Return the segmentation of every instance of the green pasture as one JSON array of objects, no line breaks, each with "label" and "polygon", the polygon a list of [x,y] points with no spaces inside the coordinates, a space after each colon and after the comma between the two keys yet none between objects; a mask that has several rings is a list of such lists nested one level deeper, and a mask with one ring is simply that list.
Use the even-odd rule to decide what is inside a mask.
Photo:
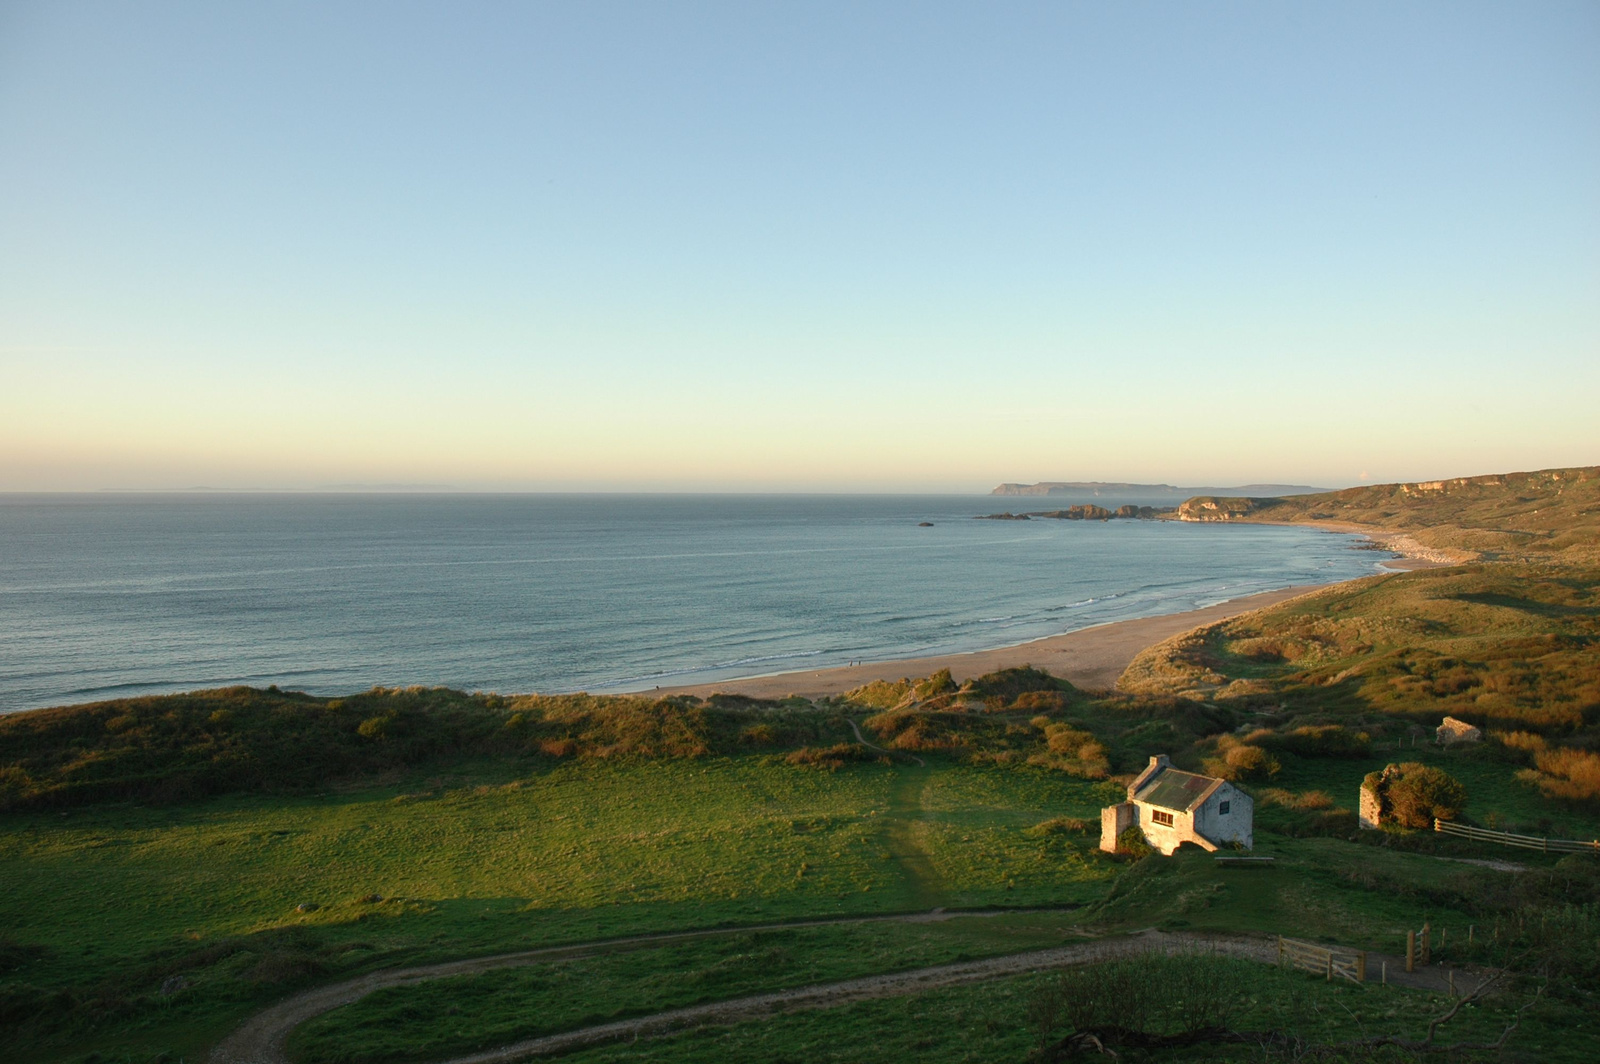
[{"label": "green pasture", "polygon": [[[1355,811],[1359,803],[1359,789],[1364,776],[1391,763],[1417,762],[1438,767],[1462,783],[1468,796],[1463,815],[1478,824],[1521,833],[1580,840],[1600,838],[1600,805],[1548,799],[1535,786],[1516,777],[1525,765],[1492,743],[1443,748],[1425,741],[1378,745],[1369,758],[1311,758],[1279,753],[1283,767],[1277,775],[1255,784],[1255,789],[1279,788],[1296,793],[1321,792],[1333,800],[1333,806]],[[1473,844],[1466,851],[1518,861],[1529,855],[1526,850],[1492,849],[1485,844]],[[1434,836],[1437,845],[1447,845],[1444,836]],[[1257,806],[1257,822],[1262,822],[1264,810]]]},{"label": "green pasture", "polygon": [[[940,763],[926,767],[865,763],[830,772],[754,757],[569,763],[523,778],[508,778],[503,764],[343,793],[301,797],[226,797],[175,807],[106,806],[7,816],[0,840],[0,928],[13,969],[4,973],[12,1003],[5,1015],[32,1059],[52,1059],[103,1047],[189,1050],[217,1037],[250,1011],[302,985],[370,968],[651,932],[948,907],[1078,905],[1100,897],[1118,865],[1093,853],[1096,836],[1031,830],[1041,821],[1088,814],[1096,807],[1095,785],[1041,770]],[[176,976],[184,987],[165,997],[159,990]]]},{"label": "green pasture", "polygon": [[[1033,975],[740,1023],[724,1028],[706,1028],[665,1039],[599,1046],[561,1057],[572,1064],[618,1064],[647,1061],[657,1064],[675,1064],[713,1060],[730,1064],[892,1064],[912,1060],[927,1064],[1023,1061],[1038,1043],[1027,1008],[1034,992],[1052,976]],[[1449,1001],[1439,996],[1378,985],[1329,984],[1317,978],[1244,961],[1227,962],[1239,994],[1229,1022],[1236,1030],[1283,1030],[1312,1042],[1332,1042],[1392,1033],[1411,1038],[1424,1037],[1429,1020],[1449,1009]],[[1447,1059],[1544,1064],[1589,1064],[1600,1047],[1600,1023],[1594,1015],[1561,1002],[1544,1001],[1531,1010],[1508,1047],[1498,1053],[1453,1055]],[[1510,1021],[1522,997],[1509,995],[1467,1008],[1441,1032],[1441,1041],[1493,1041]],[[1123,1059],[1158,1062],[1219,1061],[1254,1062],[1270,1059],[1255,1045],[1199,1046],[1162,1050],[1120,1050]],[[1396,1062],[1416,1060],[1415,1054],[1387,1050],[1370,1055],[1323,1058]]]},{"label": "green pasture", "polygon": [[1082,937],[1072,929],[1069,912],[1036,912],[990,917],[958,917],[935,923],[841,923],[801,928],[742,932],[706,939],[691,940],[386,989],[307,1023],[291,1041],[292,1056],[303,1064],[367,1064],[439,1060],[527,1038],[710,1001],[1056,945]]}]

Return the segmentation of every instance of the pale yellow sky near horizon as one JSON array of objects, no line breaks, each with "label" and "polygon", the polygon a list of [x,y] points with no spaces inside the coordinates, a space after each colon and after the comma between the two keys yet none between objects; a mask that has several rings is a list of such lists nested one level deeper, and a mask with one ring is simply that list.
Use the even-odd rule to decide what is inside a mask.
[{"label": "pale yellow sky near horizon", "polygon": [[[605,389],[533,375],[374,375],[365,387],[337,365],[305,366],[302,373],[237,373],[222,384],[195,362],[162,373],[143,358],[116,364],[82,357],[56,360],[23,378],[7,365],[0,407],[0,490],[321,489],[336,485],[421,484],[467,490],[986,491],[1002,481],[1098,480],[1210,485],[1271,482],[1340,485],[1600,463],[1582,395],[1555,396],[1537,432],[1492,414],[1482,399],[1415,379],[1333,381],[1314,399],[1284,396],[1245,379],[1197,375],[1183,389],[1095,401],[1068,395],[1058,380],[1034,389],[967,373],[952,384],[911,374],[899,387],[880,372],[860,374],[867,384],[854,387],[843,371],[810,378],[788,372],[762,383],[717,381],[704,374],[616,381]],[[1101,379],[1094,391],[1116,393],[1114,380]]]},{"label": "pale yellow sky near horizon", "polygon": [[626,19],[595,4],[386,5],[79,5],[13,0],[0,20],[0,490],[318,489],[341,484],[431,484],[466,490],[986,491],[1002,481],[1103,480],[1210,486],[1279,482],[1334,486],[1600,463],[1600,5],[1558,1],[1531,7],[1450,4],[1234,5],[634,5]]}]

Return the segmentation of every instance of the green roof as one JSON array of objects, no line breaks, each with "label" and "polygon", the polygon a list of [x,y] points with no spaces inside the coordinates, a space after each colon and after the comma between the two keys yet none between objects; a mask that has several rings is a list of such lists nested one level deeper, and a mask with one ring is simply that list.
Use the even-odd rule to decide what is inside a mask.
[{"label": "green roof", "polygon": [[1168,768],[1160,772],[1134,796],[1134,800],[1167,809],[1178,811],[1187,811],[1222,781],[1213,778]]}]

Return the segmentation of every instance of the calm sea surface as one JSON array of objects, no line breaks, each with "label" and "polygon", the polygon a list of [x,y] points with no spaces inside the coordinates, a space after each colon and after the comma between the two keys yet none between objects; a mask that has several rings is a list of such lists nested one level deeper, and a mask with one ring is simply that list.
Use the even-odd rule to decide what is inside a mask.
[{"label": "calm sea surface", "polygon": [[0,711],[241,683],[332,693],[415,683],[505,692],[619,690],[1003,645],[1110,621],[1195,608],[1266,589],[1369,575],[1387,554],[1353,549],[1359,538],[1301,529],[1155,522],[975,521],[973,516],[1007,508],[1052,508],[1071,500],[938,496],[186,495],[0,496]]}]

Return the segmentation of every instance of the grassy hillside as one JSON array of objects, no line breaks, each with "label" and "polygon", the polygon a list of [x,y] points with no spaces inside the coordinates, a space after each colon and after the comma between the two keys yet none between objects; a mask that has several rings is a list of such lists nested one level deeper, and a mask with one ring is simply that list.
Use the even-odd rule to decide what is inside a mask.
[{"label": "grassy hillside", "polygon": [[[957,685],[948,673],[869,686],[823,702],[473,695],[438,689],[376,690],[340,699],[245,687],[0,716],[0,1042],[17,1061],[192,1060],[252,1012],[297,990],[380,968],[638,934],[944,909],[1040,910],[932,925],[839,925],[620,947],[596,955],[384,991],[308,1025],[292,1043],[301,1064],[427,1059],[612,1016],[1153,926],[1209,933],[1279,933],[1394,953],[1424,920],[1449,933],[1449,959],[1516,963],[1545,993],[1502,1060],[1593,1059],[1600,978],[1600,861],[1502,850],[1417,830],[1358,831],[1354,811],[1361,778],[1397,761],[1445,771],[1465,788],[1463,819],[1540,834],[1600,837],[1600,560],[1595,553],[1595,470],[1572,470],[1194,508],[1191,517],[1357,522],[1484,555],[1471,564],[1356,581],[1172,639],[1139,657],[1116,693],[1092,696],[1036,669],[1012,669]],[[1031,1003],[1046,980],[1030,977],[576,1053],[574,1059],[1016,1059],[1037,1042]],[[1227,871],[1201,853],[1139,860],[1098,851],[1098,812],[1152,753],[1235,780],[1255,796],[1257,853],[1277,858],[1270,870]],[[1237,972],[1239,1016],[1314,1040],[1423,1023],[1434,1004],[1412,991],[1298,984],[1267,968]],[[1446,713],[1485,727],[1488,742],[1450,750],[1427,745],[1428,730]],[[1476,1006],[1463,1028],[1496,1035],[1519,999]],[[1263,1059],[1238,1047],[1207,1050],[1210,1059]],[[1467,862],[1515,860],[1521,872]]]},{"label": "grassy hillside", "polygon": [[1425,547],[1471,551],[1490,556],[1524,557],[1571,551],[1593,556],[1600,548],[1600,467],[1577,467],[1426,482],[1365,486],[1327,493],[1269,498],[1196,497],[1179,506],[1179,519],[1203,521],[1257,521],[1287,523],[1347,522],[1372,528],[1408,532]]},{"label": "grassy hillside", "polygon": [[[1258,797],[1258,851],[1279,857],[1275,871],[1242,877],[1196,860],[1132,862],[1098,852],[1098,808],[1121,795],[1115,779],[1158,750],[1200,760],[1220,738],[1264,720],[1248,701],[1125,695],[1093,700],[1036,671],[1012,670],[957,687],[944,675],[861,690],[853,700],[808,708],[632,700],[505,704],[447,692],[376,692],[338,705],[272,691],[147,699],[80,710],[108,736],[102,741],[67,709],[22,716],[41,798],[0,820],[0,1027],[17,1060],[191,1058],[253,1011],[299,988],[382,967],[631,934],[809,918],[1000,906],[1054,909],[1006,924],[957,923],[938,930],[811,931],[595,960],[386,992],[305,1030],[297,1043],[304,1062],[418,1058],[630,1011],[1059,942],[1077,935],[1158,925],[1193,930],[1284,932],[1395,952],[1407,926],[1490,926],[1524,912],[1565,914],[1544,886],[1440,857],[1480,856],[1470,843],[1424,835],[1355,832],[1350,811],[1361,775],[1397,756],[1390,733],[1326,757],[1325,742],[1272,744],[1281,771],[1250,786]],[[149,768],[168,742],[186,779],[203,745],[180,722],[208,721],[214,697],[300,723],[238,742],[273,765],[284,762],[314,724],[342,735],[321,765],[373,773],[217,794],[154,788],[149,798],[57,803],[41,765],[74,765],[69,752],[108,749]],[[1600,827],[1585,805],[1552,802],[1501,759],[1406,748],[1403,757],[1441,764],[1468,784],[1470,814],[1550,823],[1567,833]],[[364,720],[405,718],[416,761],[361,761]],[[1518,857],[1560,886],[1561,904],[1593,905],[1597,885],[1542,856]],[[991,1053],[1026,1039],[1013,1009],[968,1052]],[[896,758],[832,740],[848,713]],[[130,715],[156,724],[108,730],[103,723]],[[43,735],[69,736],[53,754]],[[952,1000],[989,1000],[975,987]],[[421,737],[460,737],[453,748]]]}]

